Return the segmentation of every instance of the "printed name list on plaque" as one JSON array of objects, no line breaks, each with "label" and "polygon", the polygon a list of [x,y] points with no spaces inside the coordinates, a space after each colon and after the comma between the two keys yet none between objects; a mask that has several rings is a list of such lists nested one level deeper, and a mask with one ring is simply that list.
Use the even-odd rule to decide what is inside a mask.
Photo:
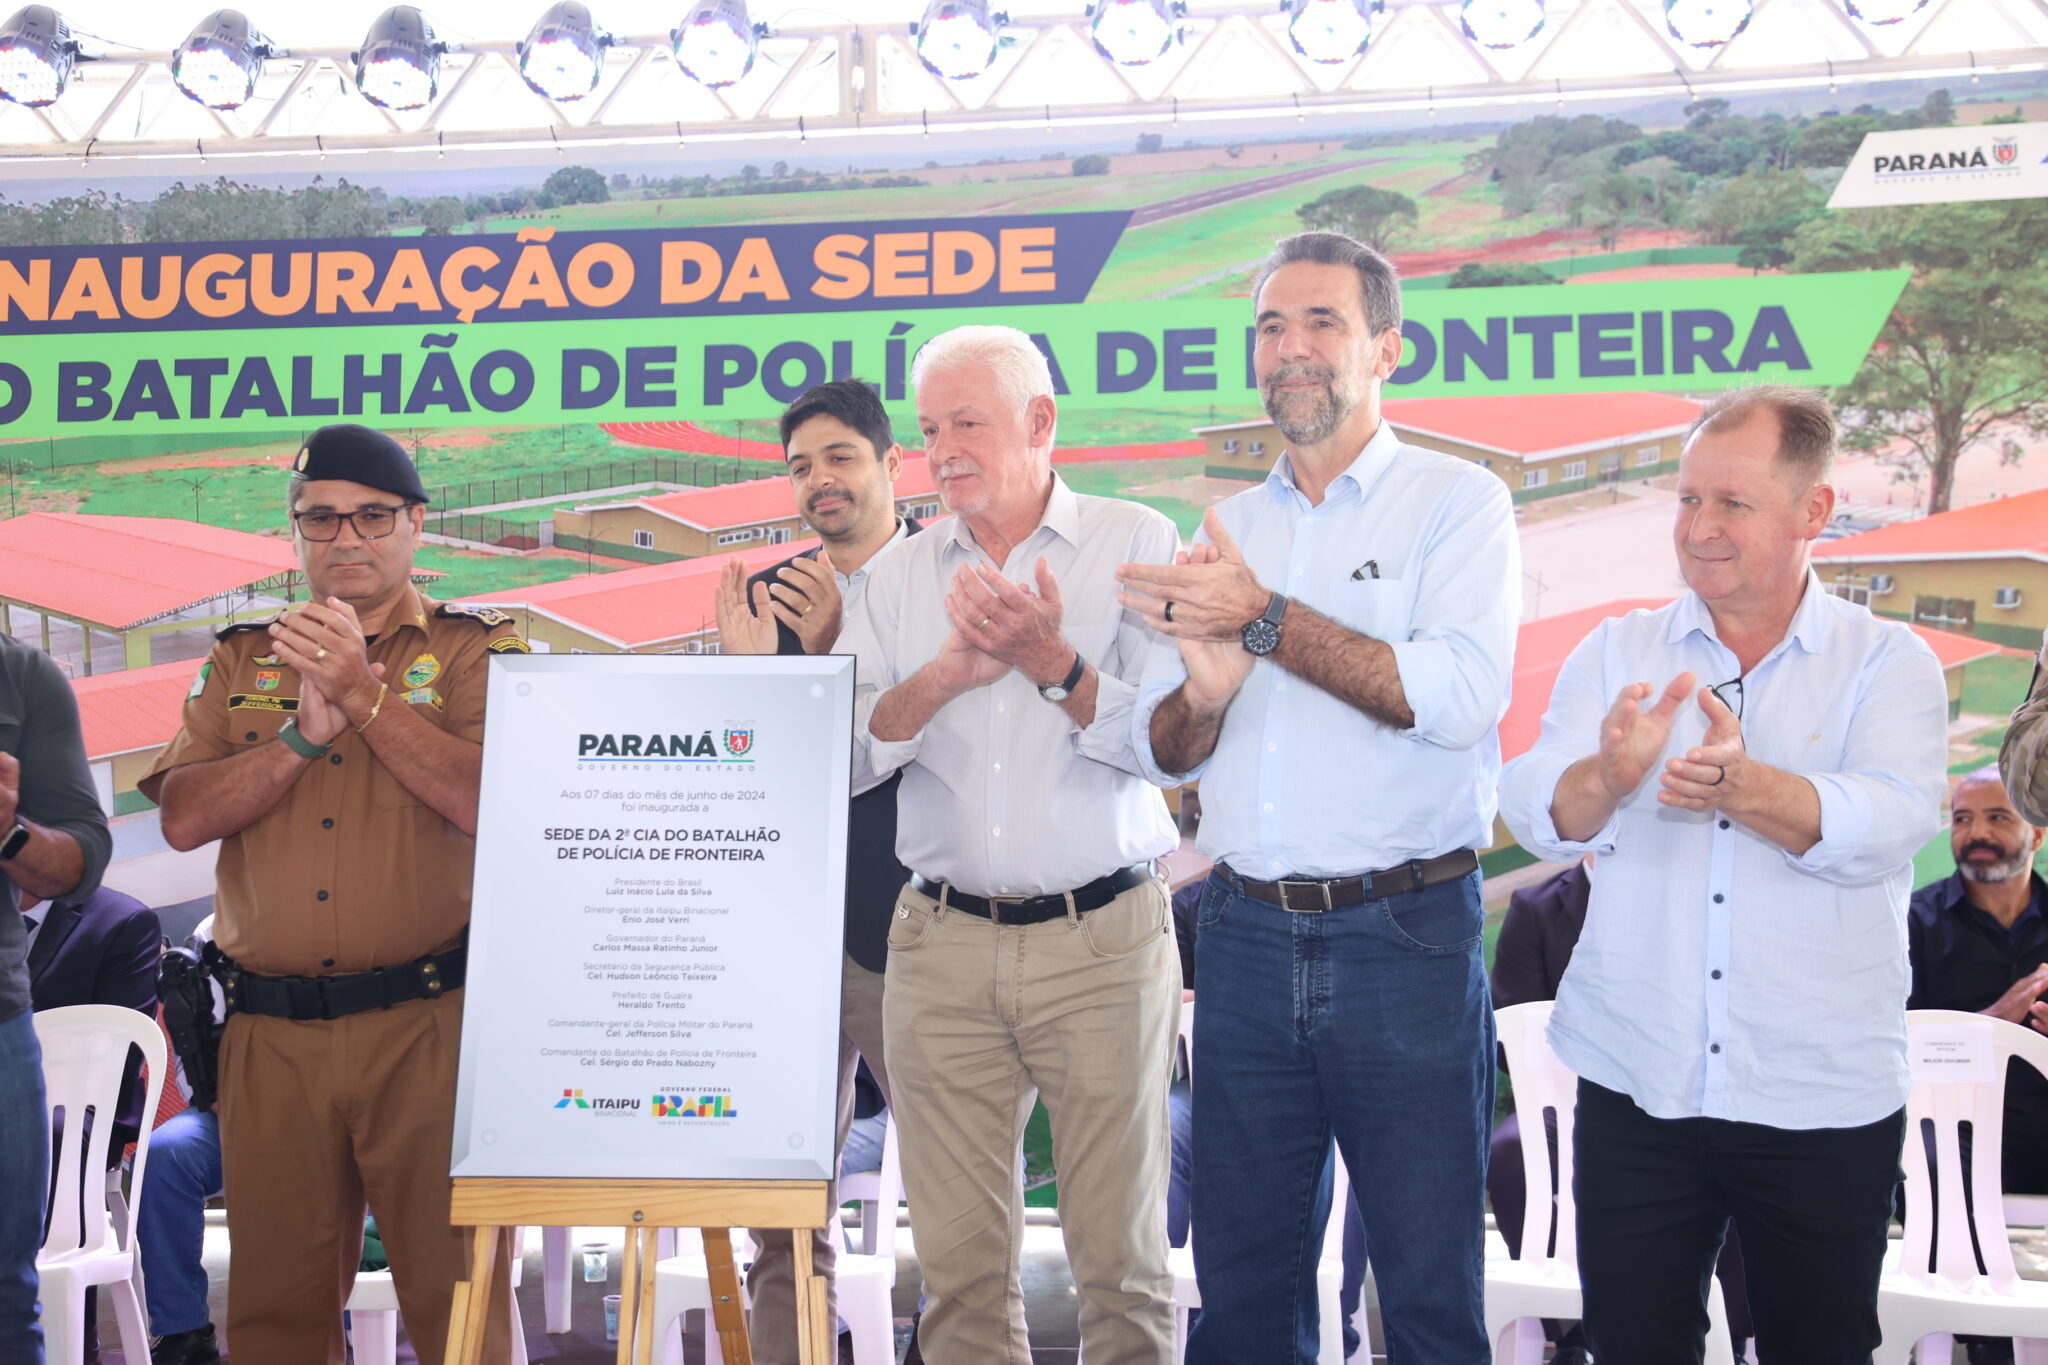
[{"label": "printed name list on plaque", "polygon": [[830,1176],[836,1083],[853,677],[850,656],[501,656],[492,659],[452,1172],[457,1177],[823,1180]]}]

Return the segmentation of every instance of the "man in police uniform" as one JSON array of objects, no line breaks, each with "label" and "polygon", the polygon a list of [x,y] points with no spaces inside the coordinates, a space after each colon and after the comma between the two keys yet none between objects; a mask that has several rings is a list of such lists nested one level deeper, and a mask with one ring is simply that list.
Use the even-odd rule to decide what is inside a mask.
[{"label": "man in police uniform", "polygon": [[[342,1312],[360,1254],[366,1198],[380,1220],[407,1329],[422,1365],[442,1361],[454,1283],[466,1275],[464,1237],[449,1226],[449,1160],[481,761],[484,691],[489,655],[528,649],[501,612],[429,601],[410,582],[427,499],[414,466],[397,440],[358,425],[332,425],[312,433],[295,461],[287,504],[310,598],[270,620],[225,629],[186,700],[181,731],[140,785],[160,805],[166,841],[184,851],[219,839],[216,943],[237,968],[228,981],[233,1014],[220,1048],[219,1103],[231,1243],[226,1346],[239,1359],[283,1365],[343,1360]],[[485,1358],[507,1359],[510,1297],[502,1275]]]}]

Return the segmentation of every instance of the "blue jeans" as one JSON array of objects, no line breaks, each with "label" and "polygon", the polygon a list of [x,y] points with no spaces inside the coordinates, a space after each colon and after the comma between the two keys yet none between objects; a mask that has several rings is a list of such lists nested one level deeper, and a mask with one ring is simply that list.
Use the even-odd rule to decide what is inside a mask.
[{"label": "blue jeans", "polygon": [[1192,1213],[1196,1266],[1204,1312],[1189,1336],[1189,1365],[1285,1365],[1316,1360],[1319,1321],[1314,1278],[1330,1203],[1332,1138],[1342,1150],[1373,1254],[1390,1356],[1416,1365],[1489,1365],[1483,1316],[1484,1183],[1495,1074],[1493,1022],[1482,954],[1478,874],[1415,892],[1312,914],[1291,913],[1248,897],[1234,878],[1219,869],[1207,882],[1198,912]]},{"label": "blue jeans", "polygon": [[43,1332],[40,1323],[36,1259],[42,1241],[49,1166],[49,1122],[39,1046],[30,1009],[24,1009],[0,1023],[0,1133],[0,1365],[44,1365]]},{"label": "blue jeans", "polygon": [[214,1112],[185,1109],[155,1130],[152,1136],[142,1201],[137,1210],[136,1242],[141,1256],[151,1332],[159,1336],[201,1329],[209,1322],[209,1279],[202,1261],[205,1203],[222,1188],[223,1176],[218,1120]]}]

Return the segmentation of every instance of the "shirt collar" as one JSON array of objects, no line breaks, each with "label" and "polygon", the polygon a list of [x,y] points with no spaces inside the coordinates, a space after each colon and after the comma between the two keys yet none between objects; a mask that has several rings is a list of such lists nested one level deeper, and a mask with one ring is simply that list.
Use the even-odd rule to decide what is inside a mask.
[{"label": "shirt collar", "polygon": [[[1811,655],[1824,652],[1831,623],[1827,605],[1822,599],[1829,594],[1809,566],[1805,589],[1785,637]],[[1720,643],[1710,610],[1696,592],[1689,590],[1674,603],[1667,630],[1666,642],[1675,646],[1695,631],[1716,643]],[[1770,654],[1779,652],[1775,646]]]},{"label": "shirt collar", "polygon": [[872,566],[876,556],[907,537],[908,531],[904,518],[897,517],[894,533],[861,567],[850,574],[841,573],[836,567],[822,545],[808,552],[809,557],[822,560],[831,568],[836,578],[842,585],[863,578]]},{"label": "shirt collar", "polygon": [[[1052,477],[1052,489],[1037,530],[1050,530],[1072,546],[1079,545],[1079,514],[1078,497],[1055,470]],[[970,553],[979,548],[965,517],[956,514],[950,518],[945,549],[949,554],[955,549]],[[908,533],[899,521],[898,537]],[[1020,545],[1028,542],[1038,533],[1035,529]]]},{"label": "shirt collar", "polygon": [[[1375,432],[1352,462],[1330,483],[1329,492],[1336,492],[1347,480],[1361,498],[1391,463],[1401,444],[1390,424],[1382,417]],[[1269,494],[1276,498],[1291,498],[1299,495],[1299,489],[1293,472],[1291,451],[1283,451],[1269,475],[1266,484]]]}]

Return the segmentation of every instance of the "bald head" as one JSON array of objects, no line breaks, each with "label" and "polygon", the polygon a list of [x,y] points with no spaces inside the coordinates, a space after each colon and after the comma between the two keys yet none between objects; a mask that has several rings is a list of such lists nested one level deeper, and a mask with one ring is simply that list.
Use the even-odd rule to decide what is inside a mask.
[{"label": "bald head", "polygon": [[1982,884],[2000,883],[2028,876],[2043,841],[2044,831],[2027,823],[2010,801],[1997,768],[1985,768],[1963,776],[1952,794],[1951,848],[1958,869],[1965,879]]}]

